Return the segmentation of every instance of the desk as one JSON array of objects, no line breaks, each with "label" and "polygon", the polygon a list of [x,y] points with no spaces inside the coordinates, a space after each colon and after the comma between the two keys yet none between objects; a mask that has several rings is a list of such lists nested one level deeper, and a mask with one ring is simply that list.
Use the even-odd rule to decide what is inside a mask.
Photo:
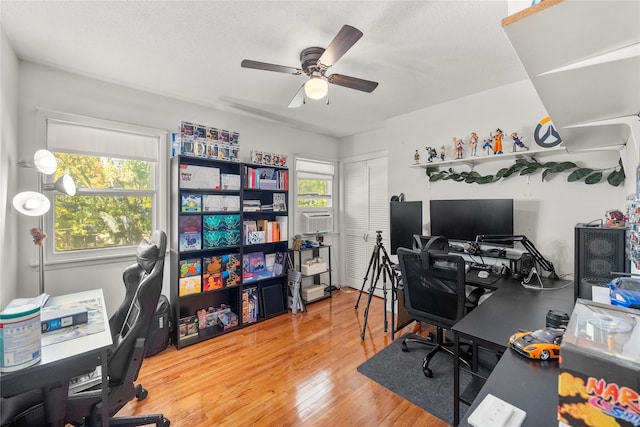
[{"label": "desk", "polygon": [[[112,346],[112,339],[102,289],[93,290],[49,298],[45,307],[95,299],[99,299],[102,303],[104,329],[100,332],[41,347],[41,359],[39,363],[14,372],[0,374],[0,390],[2,398],[9,397],[39,388],[43,390],[45,409],[47,420],[56,420],[49,425],[57,425],[64,426],[64,419],[70,378],[90,372],[100,363],[102,367],[102,383],[107,385],[107,350]],[[108,387],[102,387],[102,397],[105,407],[108,401]],[[103,425],[108,425],[108,411],[103,411]]]},{"label": "desk", "polygon": [[[556,418],[557,404],[557,378],[558,366],[557,361],[544,362],[544,369],[540,361],[530,361],[508,349],[508,338],[519,329],[533,330],[545,327],[547,311],[553,309],[571,313],[574,303],[574,288],[571,284],[559,289],[538,290],[523,288],[518,281],[506,278],[498,281],[492,287],[496,290],[490,297],[457,323],[453,328],[455,353],[454,362],[454,427],[459,424],[459,400],[460,392],[458,346],[461,338],[469,339],[483,347],[505,351],[501,359],[474,400],[467,414],[470,414],[487,394],[491,393],[526,411],[527,415],[523,426],[548,426],[557,424]],[[469,426],[466,416],[461,425]],[[545,280],[545,287],[551,283]]]}]

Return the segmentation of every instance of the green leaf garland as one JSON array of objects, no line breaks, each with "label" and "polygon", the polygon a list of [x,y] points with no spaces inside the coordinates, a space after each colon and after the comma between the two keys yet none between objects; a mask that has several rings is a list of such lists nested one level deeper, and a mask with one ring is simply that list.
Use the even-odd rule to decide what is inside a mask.
[{"label": "green leaf garland", "polygon": [[553,174],[574,170],[567,177],[567,182],[573,182],[582,181],[589,186],[601,182],[605,171],[612,169],[605,180],[612,186],[618,186],[625,180],[625,173],[621,158],[617,166],[612,168],[598,170],[585,167],[578,167],[574,162],[551,162],[541,163],[533,158],[531,159],[517,159],[515,163],[509,167],[498,170],[495,175],[482,175],[475,171],[467,172],[456,172],[451,168],[444,170],[438,170],[437,166],[427,167],[426,172],[430,182],[436,182],[442,180],[452,180],[458,182],[485,184],[508,178],[514,175],[521,175],[519,176],[531,175],[542,170],[541,179],[543,182]]}]

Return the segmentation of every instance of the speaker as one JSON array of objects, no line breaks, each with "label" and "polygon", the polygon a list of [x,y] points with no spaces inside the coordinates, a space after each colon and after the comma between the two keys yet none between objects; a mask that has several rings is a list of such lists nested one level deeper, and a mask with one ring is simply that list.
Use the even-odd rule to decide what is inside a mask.
[{"label": "speaker", "polygon": [[516,273],[522,276],[527,276],[535,266],[535,258],[530,253],[526,252],[521,255],[521,256],[516,263]]},{"label": "speaker", "polygon": [[575,297],[591,299],[591,288],[593,284],[604,286],[612,279],[618,276],[613,272],[630,272],[630,264],[625,253],[626,233],[625,228],[611,228],[600,226],[588,226],[584,224],[576,224],[575,229],[575,258],[574,271]]}]

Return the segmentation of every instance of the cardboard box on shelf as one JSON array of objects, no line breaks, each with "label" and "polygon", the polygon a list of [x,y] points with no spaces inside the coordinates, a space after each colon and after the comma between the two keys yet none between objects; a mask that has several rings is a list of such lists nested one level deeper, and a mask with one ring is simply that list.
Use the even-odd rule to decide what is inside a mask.
[{"label": "cardboard box on shelf", "polygon": [[301,265],[301,273],[307,276],[322,273],[327,271],[327,263],[321,260],[316,259],[307,261]]},{"label": "cardboard box on shelf", "polygon": [[302,298],[306,301],[312,301],[324,297],[324,291],[325,285],[321,284],[301,288]]}]

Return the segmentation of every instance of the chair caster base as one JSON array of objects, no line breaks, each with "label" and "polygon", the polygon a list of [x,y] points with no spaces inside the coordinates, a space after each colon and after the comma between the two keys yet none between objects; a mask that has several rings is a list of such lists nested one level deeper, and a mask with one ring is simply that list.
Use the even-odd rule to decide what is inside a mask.
[{"label": "chair caster base", "polygon": [[137,400],[137,401],[141,401],[145,399],[148,395],[148,391],[141,386],[143,385],[138,384],[135,389],[135,393]]},{"label": "chair caster base", "polygon": [[423,367],[423,372],[425,376],[425,377],[429,378],[433,378],[433,373],[431,369],[427,367]]}]

